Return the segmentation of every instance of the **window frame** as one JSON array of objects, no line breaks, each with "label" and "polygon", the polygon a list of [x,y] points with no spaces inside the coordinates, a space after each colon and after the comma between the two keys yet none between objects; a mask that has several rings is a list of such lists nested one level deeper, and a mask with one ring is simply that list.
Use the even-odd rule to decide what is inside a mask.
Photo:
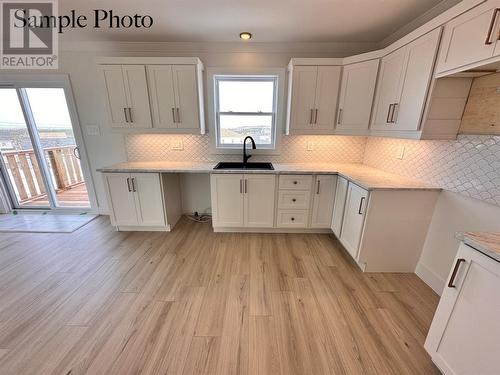
[{"label": "window frame", "polygon": [[252,155],[279,155],[284,128],[285,120],[285,91],[286,69],[279,67],[247,67],[226,67],[218,68],[216,67],[206,68],[207,98],[208,113],[207,111],[209,143],[210,153],[216,155],[232,155],[241,154],[242,150],[242,145],[234,145],[231,147],[218,147],[217,136],[217,114],[216,99],[217,95],[215,81],[215,76],[268,76],[276,77],[275,94],[275,99],[274,140],[274,148],[269,147],[265,148],[258,145],[256,150],[252,150]]},{"label": "window frame", "polygon": [[[220,123],[221,115],[234,116],[260,116],[267,117],[271,116],[271,143],[267,145],[255,143],[262,149],[270,149],[272,150],[276,148],[276,129],[277,107],[278,85],[278,75],[260,75],[248,74],[244,75],[238,74],[232,74],[230,75],[214,75],[214,86],[215,90],[214,97],[216,122],[215,123],[215,127],[216,147],[219,149],[241,149],[242,145],[240,144],[223,144],[221,141],[221,132]],[[273,82],[273,95],[272,112],[233,112],[235,111],[224,112],[220,111],[219,94],[219,84],[221,81],[232,82]]]}]

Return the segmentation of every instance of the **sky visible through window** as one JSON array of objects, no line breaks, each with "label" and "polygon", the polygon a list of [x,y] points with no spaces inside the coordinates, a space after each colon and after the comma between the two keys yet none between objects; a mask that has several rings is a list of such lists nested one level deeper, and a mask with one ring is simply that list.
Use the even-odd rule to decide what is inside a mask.
[{"label": "sky visible through window", "polygon": [[276,83],[275,79],[272,77],[266,79],[258,78],[253,79],[246,77],[240,81],[233,78],[226,80],[223,78],[218,78],[218,103],[219,107],[218,130],[218,144],[223,147],[229,147],[232,145],[241,145],[245,137],[249,135],[252,136],[257,144],[266,147],[272,147],[274,144],[274,106]]}]

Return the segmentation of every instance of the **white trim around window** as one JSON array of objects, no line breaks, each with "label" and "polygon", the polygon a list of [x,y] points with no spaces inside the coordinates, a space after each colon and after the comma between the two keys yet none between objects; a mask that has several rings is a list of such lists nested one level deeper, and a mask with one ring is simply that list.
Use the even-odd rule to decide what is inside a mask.
[{"label": "white trim around window", "polygon": [[216,92],[217,88],[216,83],[216,77],[236,77],[233,79],[244,79],[255,80],[261,77],[268,80],[271,78],[276,81],[274,104],[272,113],[274,126],[273,131],[273,139],[274,147],[259,148],[257,145],[257,150],[252,150],[252,154],[262,154],[275,155],[280,153],[281,138],[284,130],[285,77],[286,73],[286,68],[207,68],[208,114],[208,118],[210,141],[210,149],[212,154],[236,154],[241,153],[241,147],[218,146],[217,131],[218,106]]}]

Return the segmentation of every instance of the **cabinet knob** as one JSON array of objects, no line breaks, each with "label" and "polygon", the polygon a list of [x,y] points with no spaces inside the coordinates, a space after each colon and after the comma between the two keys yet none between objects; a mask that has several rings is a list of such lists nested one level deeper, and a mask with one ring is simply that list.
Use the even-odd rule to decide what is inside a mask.
[{"label": "cabinet knob", "polygon": [[292,216],[291,221],[294,221],[296,219],[293,217]]},{"label": "cabinet knob", "polygon": [[296,185],[299,183],[297,181],[293,181],[293,184]]},{"label": "cabinet knob", "polygon": [[294,198],[293,197],[292,202],[296,202],[296,199]]}]

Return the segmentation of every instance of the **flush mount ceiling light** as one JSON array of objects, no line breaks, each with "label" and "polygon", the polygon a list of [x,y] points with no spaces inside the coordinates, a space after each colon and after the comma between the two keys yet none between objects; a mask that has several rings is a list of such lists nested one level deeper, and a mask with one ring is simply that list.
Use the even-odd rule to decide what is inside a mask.
[{"label": "flush mount ceiling light", "polygon": [[239,35],[239,37],[243,40],[248,40],[252,38],[252,34],[249,32],[241,32]]}]

